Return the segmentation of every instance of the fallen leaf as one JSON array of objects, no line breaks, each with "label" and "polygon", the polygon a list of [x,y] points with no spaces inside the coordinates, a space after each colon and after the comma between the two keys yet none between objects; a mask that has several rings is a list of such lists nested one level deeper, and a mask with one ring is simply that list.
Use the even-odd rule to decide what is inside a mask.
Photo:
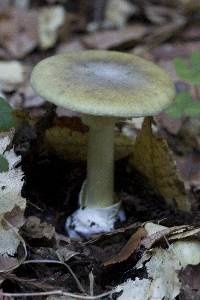
[{"label": "fallen leaf", "polygon": [[147,279],[142,279],[136,278],[134,281],[130,279],[115,288],[114,293],[114,294],[117,293],[117,294],[122,292],[122,294],[116,299],[121,300],[126,300],[130,299],[139,300],[145,300],[147,299],[147,295],[150,287],[150,281]]},{"label": "fallen leaf", "polygon": [[[198,117],[194,118],[189,118],[186,120],[185,121],[179,132],[179,135],[187,147],[189,145],[190,148],[194,148],[195,150],[200,151],[200,118]],[[195,101],[198,103],[196,109],[198,109],[197,113],[200,115],[199,109],[200,103],[200,101]],[[196,112],[195,113],[196,115]]]},{"label": "fallen leaf", "polygon": [[[0,229],[0,273],[3,273],[11,271],[17,268],[26,258],[27,252],[25,243],[23,239],[19,234],[17,228],[15,228],[10,224],[3,218],[1,218]],[[22,249],[20,246],[23,246],[23,251]]]},{"label": "fallen leaf", "polygon": [[199,40],[189,41],[181,43],[165,43],[160,45],[160,46],[153,49],[152,49],[151,53],[153,54],[155,60],[163,61],[167,60],[171,61],[177,57],[181,57],[186,58],[192,52],[198,51],[200,47],[200,42]]},{"label": "fallen leaf", "polygon": [[35,92],[29,84],[28,82],[28,85],[23,85],[22,87],[18,88],[16,93],[9,98],[9,103],[16,108],[19,107],[19,109],[23,107],[24,108],[32,108],[42,106],[45,102],[45,100],[41,97],[35,93]]},{"label": "fallen leaf", "polygon": [[196,240],[192,240],[180,241],[182,240],[174,242],[170,247],[170,250],[175,254],[179,261],[182,267],[183,268],[184,268],[188,265],[198,265],[200,262],[200,241]]},{"label": "fallen leaf", "polygon": [[[177,165],[181,173],[182,177],[183,178],[187,189],[190,190],[191,186],[198,187],[200,187],[200,156],[199,152],[193,152],[195,153],[190,153],[187,155],[182,156],[178,155],[176,155],[176,159]],[[198,138],[198,136],[195,137]]]},{"label": "fallen leaf", "polygon": [[[158,226],[158,229],[153,233],[149,235],[149,232],[148,235],[148,236],[144,238],[141,242],[141,245],[145,247],[145,249],[151,249],[153,246],[154,245],[160,241],[163,240],[167,241],[167,238],[168,240],[170,233],[171,235],[175,232],[176,233],[182,231],[188,227],[185,225],[172,227],[170,228],[162,226],[163,228],[161,231],[160,225],[155,224],[155,226]],[[146,225],[145,227],[147,231],[147,233],[149,229]],[[149,224],[148,222],[147,224]]]},{"label": "fallen leaf", "polygon": [[23,182],[22,177],[23,179],[23,173],[21,169],[19,168],[15,168],[16,164],[20,162],[21,158],[20,156],[16,156],[13,149],[9,150],[10,151],[5,151],[7,147],[10,143],[10,140],[7,136],[3,138],[0,138],[0,154],[4,154],[3,155],[7,160],[9,164],[9,168],[8,172],[0,173],[0,192],[1,190],[0,197],[0,218],[6,213],[10,212],[17,206],[23,211],[24,211],[26,204],[26,202],[24,198],[22,198],[21,193]]},{"label": "fallen leaf", "polygon": [[27,54],[31,52],[36,47],[38,43],[37,22],[37,12],[33,10],[26,11],[26,10],[14,8],[9,8],[9,10],[1,11],[0,14],[0,42],[3,47],[7,51],[11,58],[23,58]]},{"label": "fallen leaf", "polygon": [[20,62],[16,61],[7,61],[9,62],[4,61],[0,61],[0,88],[2,91],[9,92],[13,91],[23,83],[25,79],[25,69],[23,65]]},{"label": "fallen leaf", "polygon": [[173,299],[179,294],[180,290],[181,284],[178,278],[177,271],[181,269],[181,266],[173,251],[163,249],[159,248],[156,248],[150,261],[145,264],[149,277],[153,279],[151,281],[151,286],[149,290],[147,299]]},{"label": "fallen leaf", "polygon": [[170,228],[160,225],[149,222],[147,223],[146,223],[144,227],[147,233],[147,236],[143,239],[141,243],[146,249],[150,249],[155,244],[163,239],[165,239],[165,241],[172,242],[180,240],[183,240],[189,237],[192,238],[199,238],[200,236],[200,228],[199,226],[195,226],[185,225],[170,227]]},{"label": "fallen leaf", "polygon": [[[21,195],[21,191],[23,183],[23,173],[21,169],[15,166],[21,161],[21,157],[16,155],[13,149],[7,151],[7,147],[10,143],[10,138],[6,134],[4,137],[0,137],[0,154],[7,160],[8,164],[8,168],[2,173],[0,173],[0,272],[7,271],[16,268],[20,263],[20,259],[16,258],[15,261],[12,257],[16,254],[18,246],[22,243],[24,247],[24,254],[22,260],[26,257],[25,245],[20,237],[18,233],[18,228],[22,227],[23,221],[23,214],[25,209],[26,203],[25,199]],[[11,219],[11,223],[9,223],[10,217]],[[5,256],[8,259],[4,259]],[[6,225],[5,227],[4,222]]]},{"label": "fallen leaf", "polygon": [[[124,300],[129,299],[141,299],[145,300],[154,299],[160,300],[165,299],[174,300],[180,293],[181,287],[181,283],[178,277],[178,271],[190,264],[197,265],[200,263],[200,241],[193,235],[193,239],[180,241],[180,240],[175,242],[170,245],[168,249],[154,248],[150,251],[144,252],[143,256],[134,268],[139,269],[142,267],[146,268],[148,278],[142,279],[137,278],[134,280],[129,279],[114,290],[116,293],[122,291],[121,295],[118,299]],[[151,223],[146,224],[147,233],[151,234],[151,233],[155,234],[163,231],[164,226]],[[151,256],[146,255],[150,252]]]},{"label": "fallen leaf", "polygon": [[25,235],[29,238],[36,239],[40,239],[44,238],[48,240],[50,240],[54,238],[55,234],[55,228],[50,224],[45,223],[47,222],[41,222],[41,221],[38,217],[32,216],[30,216],[23,227],[23,231]]},{"label": "fallen leaf", "polygon": [[95,33],[94,33],[87,35],[81,39],[84,45],[89,48],[100,49],[115,49],[130,48],[134,46],[136,42],[143,38],[147,31],[145,26],[141,24],[137,24],[133,25],[130,25],[123,28],[119,30],[108,30]]},{"label": "fallen leaf", "polygon": [[[78,128],[75,123],[73,128],[70,124],[70,128],[58,126],[55,126],[47,130],[45,136],[45,150],[55,153],[60,157],[73,161],[74,160],[86,160],[87,155],[88,133],[83,131],[77,122]],[[115,145],[116,143],[115,152],[115,158],[118,159],[128,156],[131,152],[133,147],[133,141],[120,133],[116,131],[115,138]],[[67,122],[66,125],[67,127]],[[86,127],[81,127],[84,128]]]},{"label": "fallen leaf", "polygon": [[130,158],[130,165],[134,166],[138,171],[146,177],[157,192],[161,194],[169,205],[174,206],[174,203],[180,210],[189,211],[190,209],[190,203],[185,190],[184,184],[181,179],[174,160],[165,140],[153,134],[151,126],[152,119],[148,117],[149,118],[145,118],[142,129],[136,140],[132,156]]},{"label": "fallen leaf", "polygon": [[126,0],[108,0],[107,3],[105,13],[105,19],[104,21],[105,25],[103,26],[112,27],[123,27],[127,22],[129,17],[133,14],[135,10],[135,6],[130,2]]},{"label": "fallen leaf", "polygon": [[65,11],[63,6],[55,5],[57,6],[45,7],[41,8],[39,12],[39,22],[38,26],[39,38],[39,44],[41,48],[41,49],[45,50],[50,48],[53,47],[56,42],[58,38],[59,33],[59,29],[64,25],[65,21]]},{"label": "fallen leaf", "polygon": [[142,238],[144,238],[146,235],[147,234],[145,229],[142,227],[141,227],[133,234],[126,244],[117,255],[105,262],[103,264],[104,267],[118,263],[120,263],[126,260],[137,250],[140,245]]},{"label": "fallen leaf", "polygon": [[85,48],[83,44],[80,40],[80,38],[76,38],[72,39],[65,43],[62,43],[59,47],[58,45],[57,52],[58,53],[63,53],[77,51],[81,51],[85,50]]},{"label": "fallen leaf", "polygon": [[155,117],[153,118],[155,119],[157,124],[161,127],[165,129],[170,133],[174,135],[177,135],[181,128],[183,121],[182,119],[178,119],[172,118],[164,112]]},{"label": "fallen leaf", "polygon": [[163,249],[155,248],[153,254],[151,258],[145,265],[148,275],[148,279],[141,279],[137,278],[134,280],[129,279],[124,283],[118,286],[115,290],[116,293],[122,291],[122,295],[116,299],[123,300],[131,299],[138,300],[154,300],[152,299],[160,300],[164,299],[173,300],[179,294],[181,285],[179,281],[178,276],[176,270],[180,269],[180,266],[173,253],[169,251]]}]

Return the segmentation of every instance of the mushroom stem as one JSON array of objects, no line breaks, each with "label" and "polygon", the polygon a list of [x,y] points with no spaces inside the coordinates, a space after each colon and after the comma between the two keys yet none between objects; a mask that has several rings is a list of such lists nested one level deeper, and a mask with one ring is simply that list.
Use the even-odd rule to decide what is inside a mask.
[{"label": "mushroom stem", "polygon": [[83,116],[83,122],[89,126],[88,158],[87,161],[87,178],[86,182],[85,189],[83,193],[82,205],[86,207],[107,207],[112,205],[114,201],[113,183],[114,165],[114,133],[115,119],[111,117],[105,117]]}]

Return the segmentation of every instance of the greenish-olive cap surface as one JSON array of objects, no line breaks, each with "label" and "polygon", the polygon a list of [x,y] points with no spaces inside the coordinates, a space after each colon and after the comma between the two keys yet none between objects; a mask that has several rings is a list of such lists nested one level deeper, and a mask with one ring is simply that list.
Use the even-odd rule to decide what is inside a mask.
[{"label": "greenish-olive cap surface", "polygon": [[155,115],[167,108],[173,102],[175,94],[173,83],[166,72],[156,65],[132,54],[123,53],[112,51],[90,50],[78,52],[56,55],[43,60],[36,65],[32,73],[31,80],[32,88],[41,96],[47,100],[59,106],[82,113],[100,116],[129,117],[135,117]]}]

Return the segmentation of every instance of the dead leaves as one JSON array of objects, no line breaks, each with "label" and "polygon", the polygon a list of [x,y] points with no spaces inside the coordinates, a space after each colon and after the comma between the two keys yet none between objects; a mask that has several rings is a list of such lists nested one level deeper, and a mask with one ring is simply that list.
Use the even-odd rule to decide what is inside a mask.
[{"label": "dead leaves", "polygon": [[7,147],[10,143],[10,138],[7,136],[0,138],[0,153],[8,162],[8,169],[4,172],[0,173],[0,272],[7,271],[15,268],[19,266],[19,260],[14,257],[20,244],[22,243],[24,251],[23,260],[26,256],[26,248],[23,240],[19,234],[17,229],[22,226],[23,222],[23,215],[26,204],[25,200],[21,195],[21,190],[23,183],[23,179],[22,181],[23,174],[20,168],[16,168],[16,166],[20,161],[22,157],[16,156],[13,149],[7,151]]},{"label": "dead leaves", "polygon": [[25,69],[23,65],[20,62],[16,61],[11,61],[7,62],[3,61],[0,61],[0,91],[7,92],[11,92],[21,85],[24,81],[25,75]]},{"label": "dead leaves", "polygon": [[142,237],[143,239],[146,235],[147,234],[145,229],[142,227],[141,227],[133,234],[126,244],[116,256],[109,260],[105,262],[104,262],[103,266],[106,267],[113,264],[120,263],[128,259],[139,247],[141,243]]},{"label": "dead leaves", "polygon": [[176,168],[175,162],[165,140],[153,134],[151,126],[152,121],[151,118],[146,118],[143,124],[142,129],[136,140],[133,153],[130,159],[130,164],[134,167],[149,180],[150,184],[163,196],[168,204],[174,206],[174,204],[181,210],[189,211],[190,207],[190,204],[185,190],[184,185]]},{"label": "dead leaves", "polygon": [[141,24],[134,24],[136,25],[131,25],[126,27],[119,30],[108,30],[96,33],[91,34],[84,37],[82,39],[83,44],[88,48],[101,49],[107,49],[130,48],[134,46],[136,42],[137,42],[143,38],[147,31],[146,27]]},{"label": "dead leaves", "polygon": [[8,53],[10,57],[17,58],[21,58],[32,51],[37,45],[38,38],[37,27],[37,15],[36,11],[31,10],[27,11],[20,9],[13,8],[8,10],[2,11],[0,14],[0,43],[3,47]]},{"label": "dead leaves", "polygon": [[41,8],[39,12],[39,21],[38,26],[39,40],[39,44],[41,48],[43,50],[51,48],[56,42],[58,37],[59,29],[64,25],[66,17],[64,8],[65,7],[61,6],[56,5],[58,6],[47,7]]},{"label": "dead leaves", "polygon": [[37,239],[41,239],[43,238],[47,240],[52,240],[55,236],[55,230],[54,226],[45,222],[41,222],[40,219],[34,216],[32,216],[28,218],[23,228],[24,235],[28,237],[26,238]]},{"label": "dead leaves", "polygon": [[[70,161],[86,160],[87,154],[87,150],[88,136],[87,127],[81,124],[77,118],[63,118],[61,123],[56,126],[50,128],[46,131],[45,136],[45,143],[44,148],[53,153],[55,153],[60,157]],[[115,158],[118,159],[123,158],[127,156],[131,153],[133,146],[133,141],[129,139],[125,136],[119,132],[116,132],[115,137]],[[63,128],[62,121],[66,125]]]},{"label": "dead leaves", "polygon": [[[115,289],[115,292],[123,291],[118,299],[124,300],[129,299],[143,300],[156,299],[160,300],[165,299],[173,300],[177,296],[180,294],[181,284],[178,277],[178,272],[189,264],[198,265],[200,261],[200,243],[196,234],[200,232],[200,228],[189,228],[182,226],[176,227],[176,230],[155,224],[151,223],[147,223],[144,227],[149,235],[139,244],[144,246],[143,241],[147,239],[158,241],[156,235],[160,237],[160,233],[162,232],[166,247],[166,249],[158,247],[159,245],[153,247],[153,242],[149,248],[145,248],[145,250],[149,249],[149,251],[144,251],[141,260],[133,267],[138,270],[142,267],[146,269],[147,277],[140,279],[136,277],[134,280],[129,279]],[[171,240],[172,244],[170,246],[170,237],[177,236],[174,231],[185,232],[179,234],[179,240],[177,241]],[[190,236],[190,240],[185,240],[185,236]],[[164,235],[164,231],[166,231],[166,235]]]},{"label": "dead leaves", "polygon": [[67,21],[65,9],[61,6],[57,5],[56,6],[46,7],[39,9],[41,10],[31,9],[28,10],[20,8],[5,9],[0,12],[0,44],[3,49],[1,49],[3,59],[4,58],[14,58],[18,59],[23,58],[30,53],[39,46],[41,49],[45,50],[50,48],[54,46],[59,36],[62,35],[64,36],[67,32],[69,23],[73,21],[72,17],[68,16],[68,20]]}]

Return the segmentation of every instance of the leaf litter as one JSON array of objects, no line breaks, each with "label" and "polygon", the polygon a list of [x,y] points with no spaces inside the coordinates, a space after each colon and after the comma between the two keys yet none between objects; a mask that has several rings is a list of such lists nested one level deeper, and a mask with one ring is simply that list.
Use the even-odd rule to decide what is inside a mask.
[{"label": "leaf litter", "polygon": [[[198,238],[198,226],[183,225],[199,222],[198,210],[194,211],[191,193],[196,206],[198,197],[198,174],[193,172],[193,177],[189,177],[190,163],[189,156],[185,156],[184,151],[198,150],[198,133],[192,133],[188,148],[183,147],[183,140],[188,134],[181,128],[186,119],[176,120],[175,128],[170,129],[171,121],[163,122],[161,127],[156,127],[156,132],[151,132],[151,139],[156,140],[158,131],[168,139],[171,148],[177,150],[175,157],[183,159],[182,175],[187,175],[187,194],[175,168],[172,155],[168,153],[168,148],[164,147],[163,158],[174,171],[169,175],[165,170],[163,178],[172,178],[173,192],[169,195],[162,191],[160,185],[152,180],[152,176],[145,176],[149,172],[129,163],[132,159],[134,139],[140,128],[135,128],[129,123],[119,125],[118,130],[123,155],[116,162],[116,189],[126,207],[127,221],[123,226],[110,234],[98,236],[89,241],[70,241],[63,231],[64,218],[76,208],[78,191],[85,176],[85,149],[81,162],[76,154],[71,161],[71,155],[78,152],[78,140],[87,136],[87,131],[81,132],[71,127],[72,119],[64,120],[55,115],[51,118],[45,117],[45,121],[37,121],[46,109],[46,105],[29,90],[28,83],[25,77],[5,88],[5,92],[11,102],[25,107],[28,112],[25,118],[20,120],[21,129],[17,129],[13,145],[23,159],[17,163],[14,169],[19,169],[18,164],[20,164],[25,175],[22,194],[27,200],[27,207],[25,213],[26,222],[22,229],[24,211],[15,205],[11,212],[5,213],[6,220],[15,228],[21,227],[20,232],[29,248],[29,259],[25,265],[21,254],[21,265],[17,270],[4,275],[3,290],[25,296],[27,292],[31,296],[42,293],[48,297],[50,293],[78,299],[108,299],[114,287],[123,281],[129,273],[129,288],[124,287],[124,292],[119,292],[112,298],[127,299],[133,293],[133,300],[136,291],[144,300],[147,292],[149,297],[166,295],[170,298],[180,292],[180,282],[184,280],[184,272],[188,267],[174,272],[177,261],[171,253],[170,247],[177,242],[185,242]],[[110,2],[106,9],[107,21],[99,19],[98,24],[105,31],[101,32],[86,33],[87,23],[83,10],[80,14],[83,26],[81,30],[76,18],[65,20],[61,26],[50,22],[46,24],[50,36],[49,51],[41,48],[38,29],[38,12],[41,8],[37,3],[29,10],[23,30],[20,20],[27,12],[28,4],[23,7],[23,12],[19,9],[2,13],[0,35],[1,41],[0,57],[12,60],[25,57],[23,64],[29,72],[33,64],[45,56],[55,53],[59,48],[80,49],[103,47],[122,50],[127,49],[134,52],[141,50],[141,54],[156,61],[168,69],[167,56],[175,52],[174,47],[169,54],[169,45],[175,45],[182,57],[188,55],[190,49],[196,49],[198,42],[196,35],[190,37],[190,41],[185,41],[183,25],[196,17],[189,14],[195,11],[195,5],[179,0],[182,8],[178,10],[175,2],[164,1],[156,7],[153,1],[144,2],[138,1],[132,2],[119,1],[119,6]],[[153,219],[167,226],[162,233],[155,233],[146,238],[142,223]],[[69,269],[61,265],[67,263],[88,295],[83,295]],[[124,144],[121,142],[124,125],[126,125],[126,131],[133,140]],[[177,208],[186,206],[192,202],[191,212],[179,212]],[[154,45],[162,46],[158,56],[153,49],[147,52]],[[147,269],[135,269],[142,258]],[[177,46],[174,32],[180,29],[180,40]],[[45,9],[53,9],[55,1],[45,1],[49,5]],[[111,33],[116,33],[117,39],[112,39],[107,32],[107,27]],[[166,272],[167,261],[172,266],[170,274]],[[78,4],[70,10],[76,17]],[[58,150],[58,147],[66,136],[70,137]],[[142,29],[133,31],[139,21]],[[103,267],[104,262],[111,260],[115,262]],[[50,141],[48,133],[56,129]],[[14,30],[8,32],[6,27],[10,24]],[[84,42],[93,37],[93,44]],[[60,264],[52,263],[60,259],[64,261]],[[157,140],[156,148],[163,149]],[[183,291],[182,284],[181,292],[183,296],[189,289]],[[3,223],[7,230],[13,228]],[[171,208],[167,206],[165,202],[171,202]],[[100,295],[108,290],[107,296]],[[64,134],[58,134],[62,127]],[[5,37],[8,33],[10,37],[7,41]],[[104,40],[97,39],[102,34]],[[68,17],[68,8],[64,7]],[[72,39],[67,35],[71,31]],[[70,153],[64,156],[68,148]],[[2,174],[6,174],[7,166]],[[9,263],[5,259],[4,266]],[[36,101],[39,107],[34,107]],[[197,164],[192,159],[192,165]],[[190,125],[193,129],[197,125]],[[85,142],[81,145],[84,149]],[[19,42],[16,36],[20,36]],[[71,149],[74,140],[73,151]],[[56,3],[62,4],[61,0]],[[91,5],[95,5],[95,0]]]}]

